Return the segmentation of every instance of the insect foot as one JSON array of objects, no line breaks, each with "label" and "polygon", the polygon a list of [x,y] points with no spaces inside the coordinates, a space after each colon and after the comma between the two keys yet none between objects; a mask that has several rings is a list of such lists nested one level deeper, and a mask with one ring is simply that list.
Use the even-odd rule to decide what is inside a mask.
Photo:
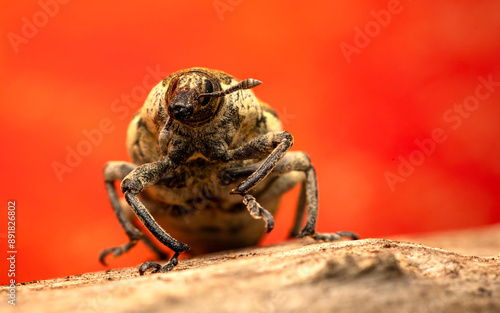
[{"label": "insect foot", "polygon": [[243,203],[246,205],[252,217],[256,219],[263,219],[265,223],[266,231],[268,233],[272,231],[274,227],[274,220],[273,216],[256,201],[255,197],[252,196],[247,194],[244,197]]},{"label": "insect foot", "polygon": [[104,250],[100,253],[99,260],[101,264],[106,265],[107,265],[106,261],[105,260],[108,255],[112,253],[113,257],[117,257],[122,255],[122,254],[126,253],[137,244],[138,240],[134,240],[127,243],[121,246],[116,247],[112,247]]},{"label": "insect foot", "polygon": [[145,274],[149,269],[154,269],[150,272],[153,273],[165,273],[171,271],[178,263],[178,259],[179,253],[177,252],[172,257],[163,267],[159,264],[154,262],[146,262],[142,264],[139,268],[139,273],[141,276]]},{"label": "insect foot", "polygon": [[297,237],[302,238],[302,237],[315,236],[316,234],[316,233],[313,227],[311,230],[311,228],[305,227],[300,233]]}]

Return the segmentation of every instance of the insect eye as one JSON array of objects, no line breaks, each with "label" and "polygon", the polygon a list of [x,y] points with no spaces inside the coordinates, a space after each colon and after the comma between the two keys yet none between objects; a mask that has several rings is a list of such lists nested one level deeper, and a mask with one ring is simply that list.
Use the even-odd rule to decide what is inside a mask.
[{"label": "insect eye", "polygon": [[[213,85],[209,80],[205,80],[204,83],[204,89],[203,93],[209,93],[213,92]],[[210,97],[203,97],[202,100],[201,105],[202,107],[207,105],[211,99]]]},{"label": "insect eye", "polygon": [[203,97],[202,100],[201,105],[202,107],[206,106],[209,102],[210,101],[210,97]]}]

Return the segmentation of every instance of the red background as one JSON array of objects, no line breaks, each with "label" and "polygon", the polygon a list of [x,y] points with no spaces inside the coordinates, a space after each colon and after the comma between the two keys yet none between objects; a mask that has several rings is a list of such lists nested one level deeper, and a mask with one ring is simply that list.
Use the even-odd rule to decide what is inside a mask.
[{"label": "red background", "polygon": [[[320,196],[319,231],[354,230],[364,238],[470,227],[500,222],[499,85],[486,97],[487,89],[480,87],[479,75],[500,82],[500,1],[401,1],[395,14],[381,26],[370,11],[379,12],[395,1],[325,1],[321,3],[298,1],[143,1],[134,3],[74,0],[59,6],[49,19],[43,20],[43,9],[37,1],[5,2],[1,22],[0,133],[2,137],[1,224],[1,283],[7,282],[6,233],[7,200],[15,200],[17,205],[17,282],[41,279],[104,269],[96,259],[103,248],[124,243],[126,238],[111,210],[103,184],[102,169],[107,160],[129,160],[125,147],[126,128],[133,111],[117,113],[111,103],[135,92],[134,111],[146,97],[138,92],[148,74],[146,68],[160,68],[165,75],[183,68],[198,66],[220,69],[242,79],[252,77],[265,82],[255,90],[258,97],[271,104],[283,118],[285,128],[295,136],[295,149],[309,153],[317,170]],[[84,131],[97,130],[102,119],[110,119],[113,127],[70,172],[63,173],[60,182],[53,168],[53,162],[66,163],[67,147],[74,149],[85,140]],[[297,194],[296,190],[285,198],[277,218],[277,227],[264,243],[282,241],[290,227]],[[475,94],[476,88],[481,88],[483,100],[459,122],[443,119],[449,110]],[[436,128],[442,128],[447,139],[421,160],[415,140],[429,139]],[[383,174],[388,171],[398,175],[398,165],[411,157],[420,164],[391,190]],[[127,255],[110,261],[113,267],[137,265],[152,256],[142,244]],[[371,34],[348,59],[341,49],[342,43],[355,47],[356,27]],[[38,25],[36,34],[26,32],[26,23],[34,19]],[[23,36],[23,29],[30,37],[22,43],[12,44],[13,36]]]}]

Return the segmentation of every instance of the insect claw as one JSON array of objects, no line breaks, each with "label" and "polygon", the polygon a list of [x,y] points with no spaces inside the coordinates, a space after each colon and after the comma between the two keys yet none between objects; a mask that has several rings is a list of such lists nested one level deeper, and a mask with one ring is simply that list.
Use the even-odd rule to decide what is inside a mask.
[{"label": "insect claw", "polygon": [[244,197],[243,202],[247,207],[249,211],[251,216],[256,219],[263,219],[263,220],[265,224],[266,232],[268,233],[272,231],[274,227],[274,219],[272,215],[265,209],[260,205],[252,195],[246,194]]},{"label": "insect claw", "polygon": [[107,258],[105,257],[109,254],[107,253],[103,253],[106,251],[104,251],[100,254],[99,259],[100,263],[105,266],[109,266],[108,265],[105,259]]},{"label": "insect claw", "polygon": [[146,271],[152,268],[153,269],[151,273],[155,273],[159,271],[161,269],[161,265],[157,263],[153,262],[144,262],[139,268],[139,273],[141,276],[145,274]]},{"label": "insect claw", "polygon": [[265,221],[266,225],[266,233],[270,233],[274,228],[274,219],[270,213],[266,211],[265,212],[270,215],[266,216],[263,213],[263,217]]}]

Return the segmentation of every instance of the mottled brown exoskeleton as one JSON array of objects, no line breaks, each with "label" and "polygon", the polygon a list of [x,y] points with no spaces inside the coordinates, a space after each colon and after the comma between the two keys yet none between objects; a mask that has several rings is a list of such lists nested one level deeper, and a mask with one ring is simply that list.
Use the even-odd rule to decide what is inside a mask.
[{"label": "mottled brown exoskeleton", "polygon": [[[128,128],[127,147],[133,163],[114,161],[107,164],[104,171],[105,184],[113,209],[129,240],[125,245],[104,250],[99,257],[103,265],[108,254],[119,256],[133,247],[141,239],[162,258],[167,257],[137,228],[135,215],[156,239],[175,252],[165,266],[152,262],[143,263],[139,269],[141,275],[149,269],[153,272],[167,272],[177,265],[179,254],[188,250],[194,255],[256,245],[266,231],[270,232],[274,226],[273,215],[276,211],[282,195],[298,184],[302,183],[294,225],[290,237],[308,236],[322,240],[336,240],[346,237],[358,239],[353,232],[341,232],[326,234],[317,233],[318,199],[315,171],[307,155],[302,152],[287,152],[293,144],[293,135],[283,130],[276,113],[270,106],[256,98],[250,89],[262,83],[253,79],[239,80],[223,72],[204,68],[192,68],[173,73],[152,89],[144,105],[134,116]],[[120,201],[114,185],[115,181],[121,181],[121,189],[126,201]],[[306,205],[307,217],[305,226],[300,230]],[[263,219],[263,224],[254,219]]]}]

